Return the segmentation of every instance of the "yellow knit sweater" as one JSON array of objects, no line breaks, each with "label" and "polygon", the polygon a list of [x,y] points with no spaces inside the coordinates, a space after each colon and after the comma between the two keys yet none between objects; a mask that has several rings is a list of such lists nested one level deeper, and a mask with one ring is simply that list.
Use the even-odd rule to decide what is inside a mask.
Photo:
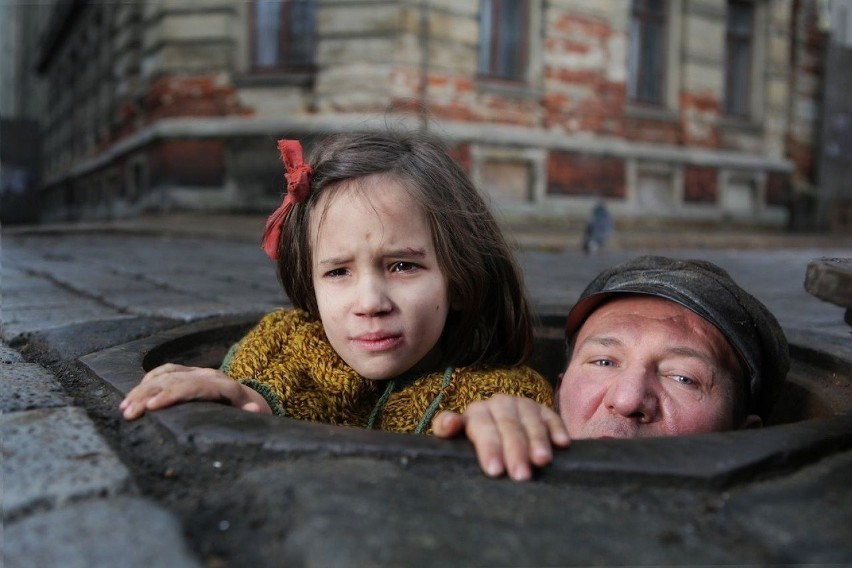
[{"label": "yellow knit sweater", "polygon": [[[330,346],[320,322],[311,320],[306,312],[298,310],[278,310],[267,315],[232,349],[222,366],[224,372],[261,393],[276,414],[311,421],[365,427],[388,382],[364,379],[349,367]],[[375,419],[375,427],[382,430],[400,432],[413,432],[435,399],[442,394],[436,411],[451,410],[462,412],[471,402],[488,398],[497,393],[528,397],[543,404],[552,405],[553,393],[549,383],[529,367],[501,368],[466,367],[454,369],[448,385],[444,389],[442,372],[417,377],[397,386],[381,407]],[[431,434],[431,424],[426,431]]]}]

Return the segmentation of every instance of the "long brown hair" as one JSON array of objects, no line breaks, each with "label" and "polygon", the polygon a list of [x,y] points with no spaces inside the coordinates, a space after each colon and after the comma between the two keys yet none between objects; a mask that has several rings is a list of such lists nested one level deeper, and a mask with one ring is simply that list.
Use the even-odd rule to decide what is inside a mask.
[{"label": "long brown hair", "polygon": [[476,364],[510,366],[524,363],[531,353],[533,344],[532,315],[519,267],[491,211],[469,178],[440,142],[426,135],[410,133],[335,134],[316,145],[308,161],[314,170],[309,198],[296,205],[284,223],[279,248],[278,273],[281,283],[294,306],[319,317],[311,270],[310,215],[321,195],[341,186],[342,182],[376,174],[384,174],[399,180],[425,212],[441,270],[448,282],[449,297],[456,308],[449,313],[442,338],[442,350],[446,363],[458,366]]}]

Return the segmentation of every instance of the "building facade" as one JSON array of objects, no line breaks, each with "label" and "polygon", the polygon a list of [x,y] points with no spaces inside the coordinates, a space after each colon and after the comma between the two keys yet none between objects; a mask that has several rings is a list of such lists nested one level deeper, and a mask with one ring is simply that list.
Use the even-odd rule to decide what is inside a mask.
[{"label": "building facade", "polygon": [[424,129],[442,137],[502,214],[547,219],[582,218],[602,199],[620,220],[736,221],[780,226],[788,222],[792,203],[816,186],[828,1],[820,0],[259,0],[151,0],[124,3],[71,0],[55,3],[47,15],[30,23],[42,98],[31,103],[42,125],[41,207],[46,220],[132,215],[151,209],[267,210],[278,201],[283,183],[274,140],[284,137],[302,139],[308,146],[328,132],[393,128]]}]

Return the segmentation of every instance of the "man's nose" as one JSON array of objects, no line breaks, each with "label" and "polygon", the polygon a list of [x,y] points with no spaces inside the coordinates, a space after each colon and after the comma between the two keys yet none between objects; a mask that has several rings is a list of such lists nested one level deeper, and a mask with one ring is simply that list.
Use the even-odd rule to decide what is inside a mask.
[{"label": "man's nose", "polygon": [[649,423],[655,420],[659,407],[659,396],[657,392],[656,370],[643,366],[638,365],[626,368],[613,379],[607,391],[604,401],[607,409],[612,413],[637,420],[642,423]]},{"label": "man's nose", "polygon": [[371,316],[385,313],[390,311],[392,306],[390,299],[387,293],[385,282],[379,277],[369,275],[360,277],[355,291],[356,295],[354,307],[357,315]]}]

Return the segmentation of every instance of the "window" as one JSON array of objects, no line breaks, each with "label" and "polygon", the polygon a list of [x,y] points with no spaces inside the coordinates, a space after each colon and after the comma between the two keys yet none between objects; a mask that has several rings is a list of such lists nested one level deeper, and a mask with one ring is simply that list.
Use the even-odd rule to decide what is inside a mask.
[{"label": "window", "polygon": [[528,54],[528,32],[529,0],[480,0],[480,35],[478,65],[478,73],[482,76],[522,82],[526,79]]},{"label": "window", "polygon": [[752,52],[753,47],[752,36],[754,17],[754,5],[750,2],[729,0],[727,12],[726,39],[726,76],[724,105],[727,114],[739,116],[749,116],[750,85]]},{"label": "window", "polygon": [[632,0],[630,38],[628,69],[629,76],[628,95],[632,101],[662,105],[665,101],[666,47],[666,0]]},{"label": "window", "polygon": [[252,48],[252,69],[258,72],[281,71],[301,71],[308,70],[313,66],[316,0],[256,0],[251,4]]}]

